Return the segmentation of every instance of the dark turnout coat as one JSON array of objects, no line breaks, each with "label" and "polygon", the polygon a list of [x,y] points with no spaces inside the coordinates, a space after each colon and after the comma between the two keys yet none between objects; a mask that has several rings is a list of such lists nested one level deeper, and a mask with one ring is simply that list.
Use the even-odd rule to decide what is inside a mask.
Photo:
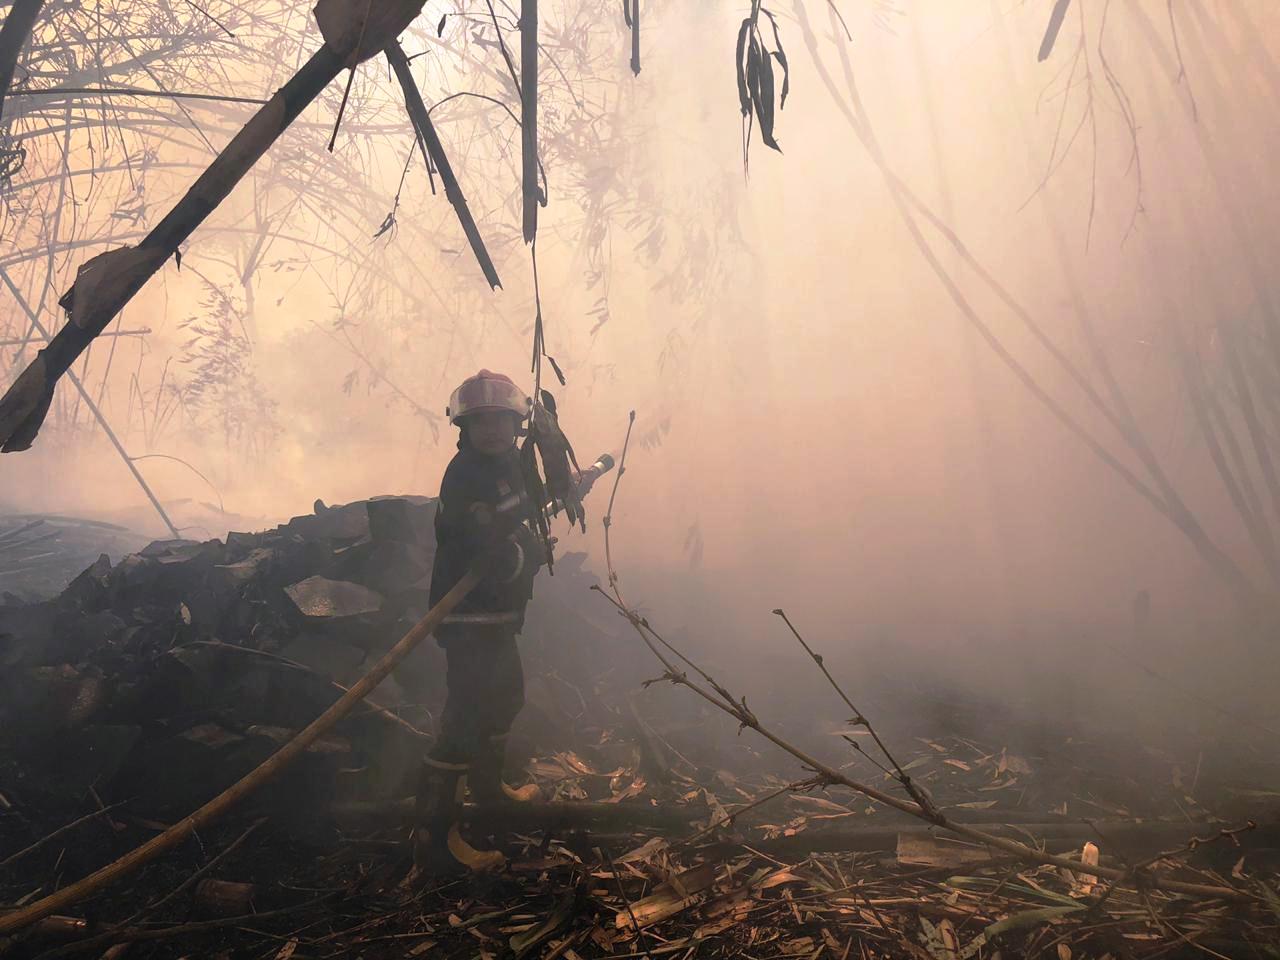
[{"label": "dark turnout coat", "polygon": [[509,452],[495,456],[480,453],[464,443],[449,465],[442,480],[435,522],[437,546],[431,581],[430,601],[433,607],[492,546],[497,556],[483,579],[447,618],[435,634],[444,643],[469,627],[489,628],[500,627],[517,634],[523,625],[525,609],[532,594],[533,579],[543,559],[538,538],[522,525],[494,520],[497,504],[514,494],[523,494],[523,480],[518,451],[513,447]]}]

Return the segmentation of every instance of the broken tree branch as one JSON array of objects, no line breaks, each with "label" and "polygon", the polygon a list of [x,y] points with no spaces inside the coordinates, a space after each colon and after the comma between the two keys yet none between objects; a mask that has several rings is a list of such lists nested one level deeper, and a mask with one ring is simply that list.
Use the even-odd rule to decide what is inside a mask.
[{"label": "broken tree branch", "polygon": [[404,93],[407,109],[417,133],[418,141],[429,169],[433,166],[439,171],[447,199],[454,208],[467,239],[491,288],[501,288],[501,283],[457,179],[410,70],[409,60],[399,42],[391,42],[384,52],[394,71]]},{"label": "broken tree branch", "polygon": [[78,952],[91,946],[99,946],[108,941],[122,944],[140,941],[153,941],[251,924],[257,924],[264,920],[287,915],[316,905],[335,896],[331,891],[320,896],[296,905],[241,915],[201,921],[194,921],[158,928],[126,928],[60,947],[44,955],[49,960]]},{"label": "broken tree branch", "polygon": [[[781,618],[807,654],[819,668],[830,684],[853,714],[850,722],[863,727],[870,734],[878,748],[894,769],[893,775],[902,785],[908,794],[924,810],[936,812],[936,808],[926,793],[917,786],[885,745],[863,712],[855,706],[827,668],[823,658],[812,650],[790,620],[784,610],[777,608],[772,612]],[[863,748],[850,738],[846,737],[847,742],[861,753]]]},{"label": "broken tree branch", "polygon": [[122,805],[129,801],[120,801],[105,807],[95,810],[55,830],[41,839],[33,843],[0,861],[0,869],[4,868],[74,829],[87,821],[95,819]]},{"label": "broken tree branch", "polygon": [[[410,23],[420,10],[423,0],[399,0],[373,8],[345,0],[320,0],[314,12],[325,42],[232,139],[167,215],[133,248],[117,248],[82,264],[73,287],[59,300],[71,319],[17,378],[0,401],[0,451],[11,452],[30,448],[48,411],[57,381],[132,297],[225,198],[285,130],[344,67],[352,67],[379,51]],[[354,9],[363,6],[364,17],[354,16]]]},{"label": "broken tree branch", "polygon": [[[657,635],[644,619],[606,594],[598,586],[593,588],[609,599],[632,624],[648,647],[665,667],[662,679],[683,686],[737,720],[742,727],[751,729],[822,776],[827,783],[842,785],[900,811],[934,824],[957,835],[1005,852],[1027,863],[1056,866],[1075,871],[1087,871],[1109,879],[1124,879],[1127,871],[1082,865],[1078,860],[1045,854],[1026,845],[954,822],[939,812],[931,813],[917,803],[904,800],[852,779],[792,744],[761,723],[741,699],[728,702],[722,696],[705,689],[673,665],[650,638],[650,634],[670,649],[672,644]],[[1198,897],[1239,901],[1253,901],[1252,895],[1229,887],[1190,883],[1167,879],[1154,875],[1144,875],[1141,882],[1151,887]]]},{"label": "broken tree branch", "polygon": [[[649,622],[626,605],[617,589],[617,572],[609,565],[608,578],[614,597],[597,584],[592,587],[609,601],[631,624],[641,639],[664,667],[663,680],[684,687],[738,721],[741,729],[749,728],[790,755],[829,784],[839,784],[893,808],[961,836],[1009,854],[1024,862],[1086,872],[1122,882],[1139,882],[1145,886],[1198,897],[1236,901],[1254,901],[1250,894],[1229,887],[1182,882],[1144,872],[1139,880],[1131,881],[1125,870],[1084,865],[1078,860],[1046,854],[1027,845],[952,821],[936,807],[929,809],[917,802],[902,799],[855,780],[791,743],[763,724],[749,708],[744,697],[736,697],[653,629]],[[695,669],[711,689],[691,679],[662,652],[661,645]],[[615,481],[615,494],[621,475]]]}]

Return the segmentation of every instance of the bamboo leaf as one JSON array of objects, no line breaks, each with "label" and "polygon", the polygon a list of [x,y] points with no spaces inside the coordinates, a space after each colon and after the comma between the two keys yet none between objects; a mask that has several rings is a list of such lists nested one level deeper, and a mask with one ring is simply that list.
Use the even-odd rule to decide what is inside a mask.
[{"label": "bamboo leaf", "polygon": [[777,59],[782,68],[783,74],[782,88],[780,93],[779,110],[783,109],[789,92],[789,66],[783,45],[781,41],[776,19],[769,11],[761,9],[769,19],[772,27],[776,50],[773,54]]},{"label": "bamboo leaf", "polygon": [[789,92],[789,67],[784,52],[780,49],[774,52],[773,56],[777,58],[779,63],[782,68],[783,76],[782,85],[779,102],[779,110],[783,109]]},{"label": "bamboo leaf", "polygon": [[969,876],[952,876],[945,882],[949,886],[971,890],[990,890],[999,885],[1004,892],[1017,894],[1035,899],[1046,900],[1057,905],[1074,909],[1081,906],[1080,902],[1069,897],[1046,889],[1038,889],[1025,884],[1011,883],[1000,885],[999,881],[990,878]]},{"label": "bamboo leaf", "polygon": [[743,117],[749,116],[752,110],[749,84],[748,84],[746,51],[752,24],[749,18],[742,21],[737,41],[735,64],[741,112]]},{"label": "bamboo leaf", "polygon": [[756,50],[757,72],[757,87],[756,108],[760,126],[761,141],[766,145],[781,152],[773,134],[774,122],[774,80],[771,55],[761,46],[753,48]]},{"label": "bamboo leaf", "polygon": [[509,946],[516,960],[520,960],[538,947],[559,930],[569,923],[574,914],[576,898],[574,892],[570,891],[559,902],[552,913],[540,924],[523,933],[512,936],[509,941]]},{"label": "bamboo leaf", "polygon": [[1087,905],[1076,904],[1069,907],[1065,906],[1041,908],[1020,912],[987,927],[984,932],[988,940],[1012,932],[1026,929],[1085,910]]},{"label": "bamboo leaf", "polygon": [[544,352],[543,356],[549,361],[556,376],[561,386],[565,386],[567,382],[565,377],[554,357]]}]

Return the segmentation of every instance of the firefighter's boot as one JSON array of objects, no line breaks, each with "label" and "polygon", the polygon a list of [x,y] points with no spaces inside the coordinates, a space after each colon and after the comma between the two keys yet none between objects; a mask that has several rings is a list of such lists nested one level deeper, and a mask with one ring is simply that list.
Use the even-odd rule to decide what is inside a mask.
[{"label": "firefighter's boot", "polygon": [[464,872],[485,873],[502,869],[506,862],[502,852],[477,850],[464,840],[460,831],[461,798],[465,789],[468,767],[464,764],[453,764],[428,758],[423,763],[416,801],[414,842],[413,847],[414,863],[420,872],[431,874],[444,874]]},{"label": "firefighter's boot", "polygon": [[469,776],[469,786],[472,797],[476,803],[487,806],[535,801],[542,798],[542,793],[536,784],[528,784],[519,788],[514,788],[504,782],[502,775],[505,762],[507,734],[498,734],[487,738]]}]

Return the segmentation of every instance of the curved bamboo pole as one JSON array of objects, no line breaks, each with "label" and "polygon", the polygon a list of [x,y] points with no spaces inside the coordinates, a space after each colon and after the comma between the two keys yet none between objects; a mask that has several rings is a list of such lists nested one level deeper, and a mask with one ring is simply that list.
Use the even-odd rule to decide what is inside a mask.
[{"label": "curved bamboo pole", "polygon": [[175,847],[277,774],[351,711],[424,639],[428,636],[480,581],[482,574],[472,569],[356,683],[323,713],[256,768],[191,814],[152,839],[86,877],[19,910],[0,916],[0,936],[16,932],[91,895],[133,872],[162,853]]}]

